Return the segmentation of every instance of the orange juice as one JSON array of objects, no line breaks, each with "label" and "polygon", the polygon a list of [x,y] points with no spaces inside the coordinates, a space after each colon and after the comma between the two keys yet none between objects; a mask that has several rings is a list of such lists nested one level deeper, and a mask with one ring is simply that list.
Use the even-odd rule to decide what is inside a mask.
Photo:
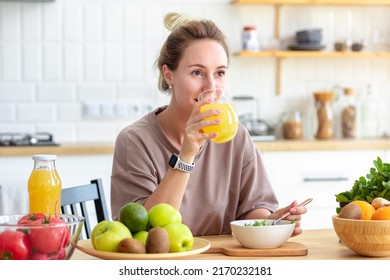
[{"label": "orange juice", "polygon": [[33,170],[28,181],[29,201],[29,213],[41,213],[50,214],[58,216],[60,212],[61,193],[62,185],[61,181],[54,164],[55,156],[47,155],[48,156],[42,155],[32,157],[35,161]]},{"label": "orange juice", "polygon": [[213,133],[218,133],[217,137],[210,139],[216,143],[224,143],[229,141],[233,139],[236,134],[238,127],[238,120],[236,114],[232,105],[228,103],[212,103],[210,104],[206,104],[202,106],[200,112],[202,112],[213,109],[218,109],[222,111],[220,115],[216,116],[212,116],[205,119],[207,120],[216,119],[221,119],[221,122],[217,125],[208,126],[203,128],[203,131],[208,134]]}]

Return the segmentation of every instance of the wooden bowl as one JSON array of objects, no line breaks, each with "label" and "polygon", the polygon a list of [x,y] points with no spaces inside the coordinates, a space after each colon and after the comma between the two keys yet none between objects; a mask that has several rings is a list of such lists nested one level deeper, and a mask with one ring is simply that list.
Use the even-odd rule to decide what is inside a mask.
[{"label": "wooden bowl", "polygon": [[390,220],[358,220],[339,218],[338,215],[333,215],[332,218],[333,226],[336,233],[342,243],[351,250],[363,256],[380,257],[390,256]]}]

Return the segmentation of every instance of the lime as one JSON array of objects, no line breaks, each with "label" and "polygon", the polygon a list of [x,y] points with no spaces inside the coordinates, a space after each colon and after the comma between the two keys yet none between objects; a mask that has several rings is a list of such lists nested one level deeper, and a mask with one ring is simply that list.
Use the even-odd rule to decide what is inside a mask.
[{"label": "lime", "polygon": [[133,234],[138,232],[147,230],[149,222],[148,212],[144,206],[142,204],[134,202],[131,202],[126,204],[121,208],[119,216],[119,221],[123,223]]},{"label": "lime", "polygon": [[143,230],[138,232],[133,235],[133,238],[138,240],[145,246],[146,246],[146,242],[148,234],[148,231]]}]

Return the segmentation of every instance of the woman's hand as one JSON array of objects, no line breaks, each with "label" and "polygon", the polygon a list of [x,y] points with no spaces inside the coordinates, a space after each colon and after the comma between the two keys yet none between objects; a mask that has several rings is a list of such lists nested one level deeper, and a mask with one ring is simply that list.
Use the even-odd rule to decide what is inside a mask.
[{"label": "woman's hand", "polygon": [[295,228],[291,236],[296,236],[302,233],[301,222],[300,223],[301,217],[301,215],[306,213],[307,211],[306,207],[304,206],[299,206],[297,202],[298,201],[293,201],[291,204],[283,208],[281,208],[277,210],[266,218],[269,219],[277,219],[287,212],[290,212],[291,214],[287,216],[284,220],[294,221],[295,223]]}]

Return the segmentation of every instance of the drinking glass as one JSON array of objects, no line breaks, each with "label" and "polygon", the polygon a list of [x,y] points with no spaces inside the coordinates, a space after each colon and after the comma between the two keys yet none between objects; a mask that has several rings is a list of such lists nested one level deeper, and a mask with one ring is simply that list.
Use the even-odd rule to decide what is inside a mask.
[{"label": "drinking glass", "polygon": [[238,126],[238,118],[233,105],[230,98],[225,90],[221,88],[217,88],[215,89],[210,89],[203,92],[199,95],[198,100],[206,99],[212,100],[212,103],[206,104],[201,107],[200,112],[203,112],[208,110],[217,109],[221,110],[221,114],[216,116],[211,116],[204,119],[206,120],[221,119],[220,124],[208,126],[203,128],[203,132],[209,134],[213,133],[217,133],[217,136],[211,140],[218,144],[222,143],[226,143],[234,138],[237,132]]}]

